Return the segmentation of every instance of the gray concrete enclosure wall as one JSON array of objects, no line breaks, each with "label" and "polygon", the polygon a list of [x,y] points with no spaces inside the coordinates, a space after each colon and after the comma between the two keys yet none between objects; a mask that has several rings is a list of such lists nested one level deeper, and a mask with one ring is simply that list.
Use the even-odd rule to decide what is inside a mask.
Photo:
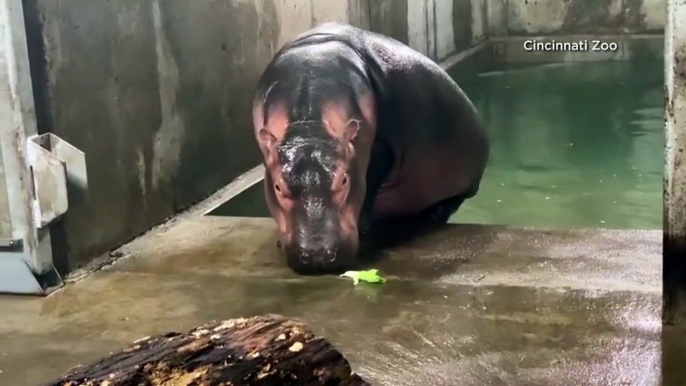
[{"label": "gray concrete enclosure wall", "polygon": [[413,48],[435,60],[442,60],[453,54],[464,50],[483,42],[487,37],[486,6],[486,0],[364,0],[369,2],[369,29],[392,37],[407,44]]},{"label": "gray concrete enclosure wall", "polygon": [[[53,236],[58,268],[64,273],[151,228],[187,206],[202,199],[260,162],[257,147],[253,144],[250,113],[251,96],[258,76],[280,45],[297,34],[326,21],[340,21],[389,34],[438,60],[485,38],[483,0],[193,0],[72,0],[63,2],[48,0],[23,0],[26,21],[39,131],[55,133],[86,152],[90,187],[89,202],[71,208]],[[463,15],[467,23],[452,23]]]},{"label": "gray concrete enclosure wall", "polygon": [[487,9],[490,36],[522,35],[602,34],[647,33],[663,33],[666,22],[666,0],[488,0]]}]

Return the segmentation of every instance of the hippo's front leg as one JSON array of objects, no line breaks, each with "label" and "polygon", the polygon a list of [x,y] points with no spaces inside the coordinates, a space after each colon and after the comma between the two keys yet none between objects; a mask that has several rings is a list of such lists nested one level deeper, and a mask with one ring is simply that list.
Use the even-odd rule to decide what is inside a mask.
[{"label": "hippo's front leg", "polygon": [[364,239],[371,231],[371,227],[372,221],[371,210],[366,210],[363,206],[358,223],[358,231],[360,240]]},{"label": "hippo's front leg", "polygon": [[387,142],[377,139],[373,143],[370,155],[370,159],[366,176],[366,191],[358,222],[358,232],[361,239],[370,233],[373,220],[373,213],[375,200],[381,186],[385,182],[393,167],[394,157],[391,147]]}]

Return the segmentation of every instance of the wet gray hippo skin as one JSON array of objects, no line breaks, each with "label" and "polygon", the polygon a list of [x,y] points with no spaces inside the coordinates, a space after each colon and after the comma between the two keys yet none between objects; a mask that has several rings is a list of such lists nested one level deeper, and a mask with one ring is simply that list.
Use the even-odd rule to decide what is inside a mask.
[{"label": "wet gray hippo skin", "polygon": [[380,225],[420,219],[435,223],[445,223],[464,201],[477,193],[488,157],[489,145],[486,133],[474,106],[453,80],[433,61],[396,40],[341,23],[327,23],[308,31],[289,42],[277,53],[259,80],[253,106],[255,136],[264,158],[266,203],[279,229],[279,245],[286,255],[287,263],[294,271],[304,274],[336,273],[355,266],[361,235]]}]

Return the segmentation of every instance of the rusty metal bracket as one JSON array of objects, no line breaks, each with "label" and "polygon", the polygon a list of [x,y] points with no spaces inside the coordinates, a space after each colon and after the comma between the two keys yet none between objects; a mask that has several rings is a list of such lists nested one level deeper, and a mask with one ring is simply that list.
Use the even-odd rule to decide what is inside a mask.
[{"label": "rusty metal bracket", "polygon": [[61,161],[66,167],[67,186],[69,201],[70,205],[79,204],[85,201],[88,196],[88,180],[85,153],[61,138],[51,133],[49,133],[30,137],[29,140],[39,145],[49,151]]},{"label": "rusty metal bracket", "polygon": [[87,173],[84,153],[52,133],[28,137],[27,146],[28,163],[32,172],[34,203],[34,221],[37,228],[43,228],[62,216],[68,210],[70,201],[82,201],[87,194]]},{"label": "rusty metal bracket", "polygon": [[64,214],[68,208],[68,203],[66,183],[66,170],[64,165],[57,157],[30,138],[27,145],[28,163],[30,167],[32,178],[32,186],[34,222],[37,228],[43,228]]}]

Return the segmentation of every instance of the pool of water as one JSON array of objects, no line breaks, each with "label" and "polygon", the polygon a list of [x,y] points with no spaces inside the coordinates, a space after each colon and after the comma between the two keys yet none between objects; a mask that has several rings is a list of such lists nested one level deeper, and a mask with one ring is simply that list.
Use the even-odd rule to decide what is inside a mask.
[{"label": "pool of water", "polygon": [[491,158],[478,196],[464,204],[461,210],[452,217],[451,222],[495,223],[537,227],[595,227],[660,229],[662,225],[662,182],[664,159],[663,65],[659,62],[604,62],[549,65],[483,73],[461,84],[482,114],[491,134],[492,142]]},{"label": "pool of water", "polygon": [[[659,62],[601,62],[597,63],[571,63],[528,66],[513,66],[477,74],[460,82],[481,113],[488,127],[492,140],[491,158],[478,195],[467,202],[450,220],[455,223],[475,223],[554,228],[586,227],[661,229],[662,187],[664,142],[663,127],[663,64]],[[263,201],[261,184],[257,184],[211,214],[241,216],[269,216]]]}]

